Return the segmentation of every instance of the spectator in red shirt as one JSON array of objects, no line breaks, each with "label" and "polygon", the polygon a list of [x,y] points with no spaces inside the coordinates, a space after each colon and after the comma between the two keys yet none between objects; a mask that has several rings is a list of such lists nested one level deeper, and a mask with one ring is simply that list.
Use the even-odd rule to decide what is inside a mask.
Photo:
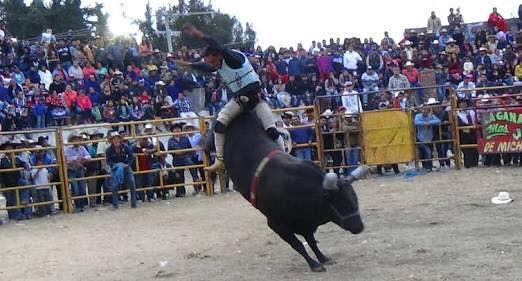
[{"label": "spectator in red shirt", "polygon": [[89,61],[86,65],[83,69],[84,78],[86,79],[91,76],[89,75],[94,75],[96,74],[96,70]]},{"label": "spectator in red shirt", "polygon": [[[418,70],[414,67],[414,65],[411,61],[407,61],[409,62],[406,62],[405,67],[402,72],[407,78],[410,84],[410,87],[421,87],[421,86],[418,81],[419,79],[419,74]],[[414,96],[415,100],[418,104],[422,104],[422,103],[424,99],[424,94],[422,89],[418,89],[415,93],[416,95]]]},{"label": "spectator in red shirt", "polygon": [[142,103],[140,104],[145,104],[149,103],[149,102],[151,99],[147,91],[148,90],[143,90],[141,94],[138,98],[138,100]]},{"label": "spectator in red shirt", "polygon": [[414,84],[418,84],[419,73],[417,69],[415,68],[413,63],[411,61],[407,61],[409,62],[406,62],[405,67],[402,72],[408,79],[409,82],[412,87],[417,87],[419,86]]},{"label": "spectator in red shirt", "polygon": [[497,27],[499,31],[501,31],[506,32],[507,28],[507,24],[503,16],[498,13],[496,8],[494,7],[492,12],[489,16],[488,20],[488,24],[489,24],[491,28],[496,27]]},{"label": "spectator in red shirt", "polygon": [[86,122],[88,123],[92,123],[91,117],[92,117],[91,113],[92,107],[92,102],[89,96],[86,95],[84,89],[80,89],[79,92],[76,103],[77,103],[78,111],[79,116],[80,114],[80,123],[83,124]]},{"label": "spectator in red shirt", "polygon": [[266,70],[268,74],[271,81],[276,81],[279,77],[279,75],[277,71],[276,66],[273,62],[271,57],[268,57],[266,63]]}]

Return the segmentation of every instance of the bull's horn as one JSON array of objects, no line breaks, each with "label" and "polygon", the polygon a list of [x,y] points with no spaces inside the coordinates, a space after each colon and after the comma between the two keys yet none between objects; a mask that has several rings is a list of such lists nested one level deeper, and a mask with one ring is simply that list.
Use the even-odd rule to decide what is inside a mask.
[{"label": "bull's horn", "polygon": [[337,174],[333,173],[330,172],[330,173],[325,174],[322,185],[323,185],[323,188],[327,190],[337,190],[338,188],[337,184],[338,180]]},{"label": "bull's horn", "polygon": [[360,165],[360,166],[353,171],[352,171],[350,175],[356,179],[357,180],[358,180],[365,177],[369,172],[369,167],[365,165]]}]

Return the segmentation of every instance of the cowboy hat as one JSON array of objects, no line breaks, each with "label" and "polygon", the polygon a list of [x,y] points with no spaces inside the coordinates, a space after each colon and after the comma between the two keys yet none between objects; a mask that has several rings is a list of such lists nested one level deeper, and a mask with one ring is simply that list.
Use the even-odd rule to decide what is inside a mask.
[{"label": "cowboy hat", "polygon": [[427,102],[426,101],[426,105],[433,105],[440,104],[440,101],[439,101],[434,98],[429,98]]},{"label": "cowboy hat", "polygon": [[397,98],[400,94],[404,94],[404,92],[402,91],[394,91],[392,92],[395,98]]},{"label": "cowboy hat", "polygon": [[513,199],[511,199],[509,193],[507,192],[499,192],[498,195],[490,199],[493,204],[504,204],[509,203],[513,201]]},{"label": "cowboy hat", "polygon": [[455,43],[456,41],[452,38],[451,38],[447,41],[448,45],[450,43]]},{"label": "cowboy hat", "polygon": [[182,128],[184,130],[188,128],[195,128],[195,126],[193,125],[194,124],[189,123],[185,124]]},{"label": "cowboy hat", "polygon": [[327,117],[328,117],[333,114],[332,110],[328,109],[327,109],[320,115]]},{"label": "cowboy hat", "polygon": [[406,46],[411,45],[411,42],[408,40],[406,40],[404,44],[404,45],[408,45]]},{"label": "cowboy hat", "polygon": [[166,83],[160,80],[161,81],[156,82],[155,85],[165,86],[166,84]]},{"label": "cowboy hat", "polygon": [[87,134],[90,136],[102,136],[105,134],[98,129],[95,129],[93,130],[89,133]]},{"label": "cowboy hat", "polygon": [[82,138],[82,137],[78,131],[72,131],[68,136],[67,140],[69,141],[67,142],[71,142],[74,138]]},{"label": "cowboy hat", "polygon": [[484,47],[480,47],[479,50],[479,51],[483,51],[487,52],[488,50],[488,49]]},{"label": "cowboy hat", "polygon": [[109,141],[113,141],[111,140],[115,137],[119,137],[121,139],[122,137],[118,131],[113,131],[109,132]]},{"label": "cowboy hat", "polygon": [[284,111],[283,117],[290,117],[290,118],[294,116],[295,115],[294,113],[290,111],[286,111],[285,113]]},{"label": "cowboy hat", "polygon": [[144,130],[147,130],[154,129],[154,125],[150,123],[148,123],[144,126]]},{"label": "cowboy hat", "polygon": [[405,65],[406,66],[414,66],[414,65],[411,61],[407,61]]}]

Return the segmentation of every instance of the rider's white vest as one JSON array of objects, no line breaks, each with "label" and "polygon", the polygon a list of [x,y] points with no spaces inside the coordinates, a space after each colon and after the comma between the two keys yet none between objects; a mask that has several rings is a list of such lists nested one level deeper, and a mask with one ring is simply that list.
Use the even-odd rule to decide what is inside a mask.
[{"label": "rider's white vest", "polygon": [[255,82],[259,82],[259,77],[255,71],[245,55],[239,52],[243,56],[245,60],[241,68],[237,69],[233,69],[226,64],[225,60],[222,61],[221,67],[218,72],[229,88],[235,93],[239,91],[244,87],[250,84]]}]

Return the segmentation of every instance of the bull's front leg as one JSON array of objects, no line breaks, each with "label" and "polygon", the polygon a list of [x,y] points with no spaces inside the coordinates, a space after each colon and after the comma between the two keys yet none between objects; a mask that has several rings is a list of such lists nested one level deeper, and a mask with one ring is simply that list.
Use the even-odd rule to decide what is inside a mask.
[{"label": "bull's front leg", "polygon": [[313,251],[318,259],[319,262],[324,265],[328,265],[335,264],[335,261],[329,257],[325,256],[320,250],[317,245],[317,241],[315,239],[313,232],[310,233],[303,236],[307,242],[310,247]]},{"label": "bull's front leg", "polygon": [[301,254],[308,264],[310,268],[313,272],[325,272],[326,270],[322,265],[310,257],[307,252],[304,246],[290,229],[284,224],[279,223],[269,220],[267,225],[275,232],[295,250],[300,254]]}]

